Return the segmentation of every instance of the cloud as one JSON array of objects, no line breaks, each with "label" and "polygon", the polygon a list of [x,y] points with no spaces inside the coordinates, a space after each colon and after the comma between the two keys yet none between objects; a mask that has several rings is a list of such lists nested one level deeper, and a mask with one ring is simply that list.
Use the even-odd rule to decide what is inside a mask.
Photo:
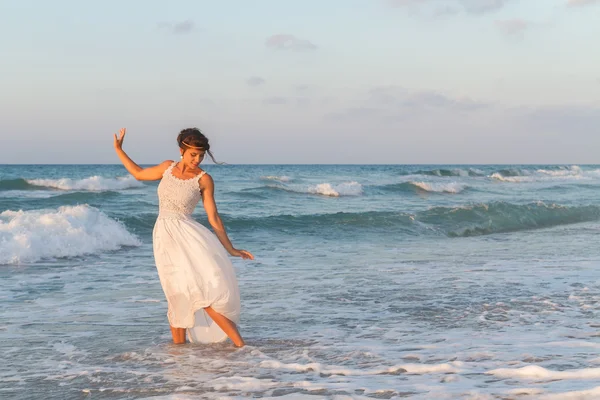
[{"label": "cloud", "polygon": [[302,40],[292,35],[286,34],[278,34],[270,36],[266,39],[265,44],[267,47],[279,50],[285,50],[290,49],[296,51],[307,51],[316,50],[317,46],[311,42],[307,40]]},{"label": "cloud", "polygon": [[531,25],[530,23],[524,20],[520,19],[510,19],[506,20],[499,20],[495,21],[496,27],[503,33],[511,36],[518,35],[522,35]]},{"label": "cloud", "polygon": [[567,6],[571,7],[575,7],[589,5],[596,4],[600,4],[600,0],[568,0],[567,2]]},{"label": "cloud", "polygon": [[461,9],[470,14],[482,14],[496,11],[504,7],[510,0],[446,0],[444,6],[440,5],[443,0],[388,0],[388,4],[393,7],[406,7],[412,9],[418,9],[422,6],[431,5],[435,5],[436,7],[433,11],[433,16],[444,16],[457,14]]},{"label": "cloud", "polygon": [[409,96],[405,101],[405,106],[416,107],[423,107],[447,109],[457,111],[471,111],[487,107],[488,105],[482,102],[474,101],[468,98],[452,98],[436,92],[428,91],[417,92]]},{"label": "cloud", "polygon": [[351,121],[360,120],[371,117],[376,117],[380,119],[382,115],[384,110],[379,108],[371,107],[351,107],[338,112],[333,112],[325,114],[323,118],[326,120],[337,121]]},{"label": "cloud", "polygon": [[288,99],[287,99],[284,97],[276,96],[272,96],[274,97],[269,97],[263,100],[263,103],[269,105],[283,105],[288,103]]},{"label": "cloud", "polygon": [[164,29],[169,31],[174,34],[188,34],[194,30],[195,26],[194,22],[190,20],[186,20],[181,22],[175,23],[159,23],[159,29]]},{"label": "cloud", "polygon": [[516,111],[525,123],[543,132],[553,133],[573,133],[577,132],[591,136],[597,136],[600,132],[600,108],[584,105],[559,105],[557,106],[548,106],[533,108],[521,108]]},{"label": "cloud", "polygon": [[462,0],[460,1],[467,12],[475,14],[481,14],[498,10],[502,8],[506,4],[508,0]]},{"label": "cloud", "polygon": [[600,146],[600,104],[533,105],[518,107],[507,107],[497,103],[493,104],[461,98],[434,90],[414,91],[399,87],[389,87],[381,86],[353,99],[346,97],[343,105],[323,112],[321,122],[326,132],[345,132],[350,137],[360,137],[368,131],[366,138],[371,144],[370,149],[378,149],[370,154],[383,158],[408,163],[464,163],[466,159],[470,163],[598,163],[598,154],[593,150]]},{"label": "cloud", "polygon": [[467,97],[455,97],[432,90],[420,90],[416,91],[397,86],[381,86],[373,88],[366,93],[366,97],[352,101],[345,106],[337,110],[333,110],[323,115],[324,120],[339,122],[364,122],[368,124],[395,124],[401,122],[422,125],[433,125],[437,124],[443,126],[444,121],[467,120],[472,121],[479,120],[495,110],[493,105],[485,102],[471,99]]},{"label": "cloud", "polygon": [[393,86],[375,87],[369,91],[369,103],[378,105],[391,106],[397,109],[401,108],[414,110],[417,109],[443,109],[455,111],[471,111],[491,106],[489,104],[479,101],[475,101],[465,97],[461,98],[457,97],[453,97],[434,91],[427,90],[423,91],[410,91],[404,88]]},{"label": "cloud", "polygon": [[249,86],[258,86],[262,85],[266,83],[266,80],[260,77],[254,76],[247,79],[246,82]]},{"label": "cloud", "polygon": [[429,1],[427,0],[388,0],[388,3],[393,7],[411,6],[424,4],[425,3]]},{"label": "cloud", "polygon": [[301,92],[305,92],[310,89],[310,86],[306,84],[300,84],[295,86],[296,91]]},{"label": "cloud", "polygon": [[310,98],[306,97],[299,97],[295,99],[296,103],[297,106],[301,106],[301,107],[310,105],[312,101]]},{"label": "cloud", "polygon": [[440,7],[434,10],[433,15],[435,17],[439,17],[455,15],[459,13],[460,9],[456,7],[446,6],[442,7]]},{"label": "cloud", "polygon": [[310,98],[303,96],[294,97],[272,96],[273,97],[268,97],[263,100],[263,104],[268,105],[288,105],[300,107],[304,107],[308,106],[313,102]]},{"label": "cloud", "polygon": [[378,124],[391,127],[400,122],[409,126],[427,127],[427,129],[443,129],[448,124],[452,126],[469,126],[476,130],[480,128],[486,129],[492,125],[501,123],[505,128],[512,127],[526,133],[531,138],[558,136],[568,139],[570,134],[600,141],[600,104],[570,104],[509,107],[463,97],[456,97],[433,90],[411,90],[397,86],[378,86],[368,91],[362,99],[358,98],[337,109],[324,114],[323,118],[329,121],[353,123],[360,122],[369,125]]}]

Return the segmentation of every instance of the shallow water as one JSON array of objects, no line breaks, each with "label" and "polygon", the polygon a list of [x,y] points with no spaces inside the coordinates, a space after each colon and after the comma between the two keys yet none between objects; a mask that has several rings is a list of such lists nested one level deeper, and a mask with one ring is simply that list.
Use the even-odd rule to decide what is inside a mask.
[{"label": "shallow water", "polygon": [[[140,183],[126,177],[121,166],[0,166],[0,297],[3,307],[0,317],[0,398],[182,399],[209,398],[388,398],[443,399],[600,398],[600,305],[600,251],[595,241],[600,231],[600,167],[587,166],[206,166],[217,184],[217,203],[234,244],[256,254],[253,262],[234,259],[242,295],[241,330],[249,346],[237,350],[229,343],[207,346],[170,344],[165,302],[153,263],[150,232],[157,213],[156,183]],[[195,216],[206,223],[200,206]]]}]

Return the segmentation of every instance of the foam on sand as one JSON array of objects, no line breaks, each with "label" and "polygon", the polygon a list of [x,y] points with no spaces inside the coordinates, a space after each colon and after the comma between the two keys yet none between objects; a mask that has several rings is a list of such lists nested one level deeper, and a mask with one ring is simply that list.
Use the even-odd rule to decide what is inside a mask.
[{"label": "foam on sand", "polygon": [[550,379],[554,380],[575,379],[600,379],[600,368],[588,368],[576,370],[558,371],[554,371],[535,365],[531,365],[515,369],[507,368],[503,368],[487,371],[486,374],[493,375],[502,378],[515,378],[538,379]]}]

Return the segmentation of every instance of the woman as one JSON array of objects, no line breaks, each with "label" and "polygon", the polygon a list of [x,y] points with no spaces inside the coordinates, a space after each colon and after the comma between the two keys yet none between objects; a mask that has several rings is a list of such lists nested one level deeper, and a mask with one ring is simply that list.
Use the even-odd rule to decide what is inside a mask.
[{"label": "woman", "polygon": [[[122,146],[126,131],[125,127],[114,138],[115,150],[126,169],[138,180],[161,180],[158,186],[159,213],[153,232],[153,250],[160,281],[168,302],[168,316],[174,344],[186,343],[186,333],[191,342],[211,343],[223,341],[229,337],[236,346],[241,347],[245,344],[236,326],[239,321],[240,307],[239,290],[234,270],[225,250],[231,255],[249,259],[255,258],[249,251],[235,249],[229,239],[218,213],[214,198],[214,183],[212,177],[198,167],[206,153],[216,162],[211,152],[208,139],[196,128],[183,129],[177,138],[181,156],[179,162],[168,160],[158,165],[142,169],[123,151]],[[209,221],[216,235],[193,219],[191,215],[201,198]]]}]

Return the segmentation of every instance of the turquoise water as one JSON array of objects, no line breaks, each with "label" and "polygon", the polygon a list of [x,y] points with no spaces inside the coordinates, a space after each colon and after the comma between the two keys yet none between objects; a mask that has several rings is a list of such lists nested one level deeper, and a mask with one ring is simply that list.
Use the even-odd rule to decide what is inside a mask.
[{"label": "turquoise water", "polygon": [[[599,331],[600,267],[600,166],[517,165],[488,166],[234,165],[205,167],[215,180],[217,205],[234,245],[254,252],[256,261],[234,260],[242,297],[241,331],[249,346],[236,350],[230,343],[208,346],[170,344],[165,303],[153,262],[151,232],[157,213],[156,182],[137,182],[117,165],[0,165],[0,350],[5,361],[0,367],[0,398],[119,398],[371,398],[562,398],[569,393],[600,397]],[[207,224],[201,206],[194,217]]]}]

